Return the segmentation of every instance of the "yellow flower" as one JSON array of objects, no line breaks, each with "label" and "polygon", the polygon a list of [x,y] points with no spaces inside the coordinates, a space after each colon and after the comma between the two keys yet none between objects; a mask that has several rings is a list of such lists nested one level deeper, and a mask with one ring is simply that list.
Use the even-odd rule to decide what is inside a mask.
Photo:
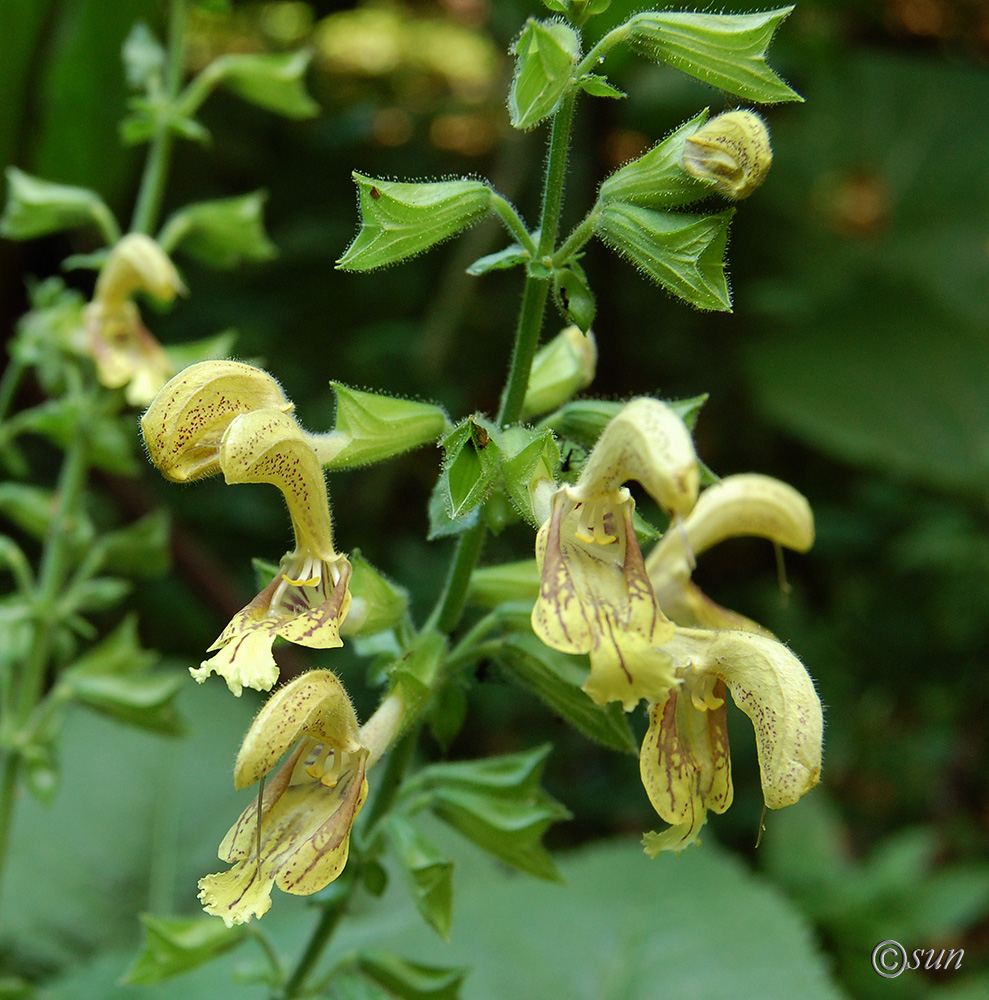
[{"label": "yellow flower", "polygon": [[95,361],[100,382],[110,388],[126,387],[125,394],[128,403],[137,406],[147,405],[174,371],[174,366],[159,343],[146,329],[131,296],[141,290],[162,301],[171,301],[184,287],[172,262],[156,242],[144,234],[132,233],[125,236],[113,247],[98,277],[92,303],[86,308],[85,319],[90,351]]},{"label": "yellow flower", "polygon": [[696,556],[729,537],[759,536],[799,552],[808,551],[814,542],[813,514],[806,499],[788,484],[767,476],[756,474],[742,474],[727,477],[701,493],[696,505],[680,524],[667,531],[646,559],[646,567],[659,603],[668,617],[680,625],[714,628],[738,628],[768,634],[762,627],[749,619],[710,600],[690,579]]},{"label": "yellow flower", "polygon": [[695,840],[706,819],[707,810],[723,813],[733,801],[724,696],[726,687],[738,707],[751,718],[755,731],[764,800],[774,810],[794,803],[820,780],[823,726],[822,709],[813,683],[800,661],[775,639],[743,630],[678,629],[666,647],[676,666],[677,684],[653,696],[650,712],[650,724],[640,752],[640,771],[644,787],[658,815],[672,826],[663,832],[646,834],[644,845],[651,857],[664,850],[680,851]]},{"label": "yellow flower", "polygon": [[537,535],[536,556],[541,576],[540,592],[532,613],[532,628],[544,643],[563,652],[590,653],[591,673],[583,689],[599,704],[618,699],[628,711],[642,698],[675,684],[671,657],[660,647],[675,634],[675,626],[663,613],[655,597],[633,527],[634,501],[623,483],[636,479],[662,507],[678,518],[688,513],[696,500],[700,474],[689,432],[674,411],[659,400],[639,398],[626,405],[609,423],[592,452],[575,486],[559,488],[552,499],[550,514]]},{"label": "yellow flower", "polygon": [[298,744],[277,773],[265,785],[258,813],[258,799],[248,806],[220,844],[219,857],[233,865],[228,871],[201,878],[199,898],[207,912],[221,917],[229,927],[261,916],[270,908],[273,885],[289,893],[308,895],[319,891],[339,876],[347,862],[351,829],[367,795],[368,752],[346,691],[332,672],[318,669],[297,677],[271,696],[251,726],[243,742],[234,769],[235,786],[241,790],[268,774],[287,750]]},{"label": "yellow flower", "polygon": [[690,513],[662,537],[645,562],[660,607],[679,627],[664,649],[675,659],[676,685],[650,694],[650,725],[641,749],[640,770],[646,791],[660,816],[672,826],[666,831],[646,835],[646,850],[653,855],[663,850],[680,851],[695,840],[709,811],[723,813],[733,800],[724,698],[727,687],[739,707],[751,717],[756,731],[765,802],[772,809],[791,804],[817,783],[821,764],[822,710],[811,680],[801,663],[767,631],[748,618],[715,604],[690,579],[696,556],[726,538],[753,534],[801,552],[810,548],[814,538],[813,516],[806,499],[789,485],[764,475],[733,475],[704,490]]},{"label": "yellow flower", "polygon": [[141,419],[141,428],[150,459],[166,478],[175,482],[187,482],[221,472],[219,461],[222,438],[233,417],[258,409],[278,409],[289,413],[294,406],[285,396],[276,380],[265,371],[243,363],[227,360],[208,360],[188,366],[175,376],[159,391]]},{"label": "yellow flower", "polygon": [[190,673],[201,683],[214,671],[224,677],[231,691],[239,696],[244,686],[268,691],[278,678],[278,668],[270,650],[276,635],[307,647],[326,648],[341,646],[340,627],[350,608],[351,563],[334,549],[328,498],[322,468],[310,442],[293,417],[282,409],[259,409],[233,417],[223,434],[218,461],[227,483],[271,483],[281,489],[289,508],[295,535],[295,548],[283,557],[277,575],[246,607],[236,614],[209,650],[217,654]]}]

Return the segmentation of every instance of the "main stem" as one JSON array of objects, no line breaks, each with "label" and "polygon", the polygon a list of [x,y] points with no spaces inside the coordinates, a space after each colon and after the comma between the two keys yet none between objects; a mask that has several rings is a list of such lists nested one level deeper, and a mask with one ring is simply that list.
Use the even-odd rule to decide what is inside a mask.
[{"label": "main stem", "polygon": [[[533,358],[540,338],[549,288],[549,279],[529,273],[526,279],[519,312],[511,361],[497,419],[500,427],[520,420]],[[536,262],[550,264],[558,232],[576,92],[572,90],[564,99],[553,122],[545,171]],[[482,550],[486,534],[483,518],[461,536],[449,570],[444,591],[424,629],[434,628],[446,634],[451,633],[459,622],[465,603],[471,575]],[[298,964],[277,1000],[293,1000],[298,994],[334,931],[343,909],[342,903],[327,906]],[[370,829],[387,811],[415,745],[414,733],[408,733],[389,758],[385,785],[372,807]]]},{"label": "main stem", "polygon": [[[509,370],[497,418],[498,426],[504,426],[517,422],[521,416],[532,363],[540,339],[549,289],[549,279],[528,273],[523,291]],[[576,94],[572,89],[564,99],[553,121],[544,176],[543,198],[540,216],[540,237],[535,264],[550,263],[558,233]],[[438,630],[448,634],[457,626],[464,607],[471,574],[479,558],[486,534],[485,522],[480,518],[476,525],[462,535],[439,603],[430,620]]]},{"label": "main stem", "polygon": [[[159,116],[151,143],[131,224],[131,231],[149,235],[156,224],[163,197],[175,134],[169,121]],[[181,85],[184,60],[184,40],[186,21],[186,0],[171,0],[168,36],[168,62],[165,84],[165,101],[173,107]]]}]

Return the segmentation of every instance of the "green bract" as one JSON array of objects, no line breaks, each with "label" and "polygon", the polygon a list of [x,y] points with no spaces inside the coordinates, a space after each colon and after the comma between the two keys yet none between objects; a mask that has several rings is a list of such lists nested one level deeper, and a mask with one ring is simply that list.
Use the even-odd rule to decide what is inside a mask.
[{"label": "green bract", "polygon": [[688,174],[681,165],[685,140],[694,134],[707,119],[708,113],[706,109],[680,127],[642,156],[629,162],[609,176],[601,185],[599,196],[601,202],[621,201],[651,208],[665,208],[678,206],[702,199],[711,193],[711,185]]},{"label": "green bract", "polygon": [[530,19],[512,48],[516,56],[515,69],[508,100],[511,123],[516,128],[525,130],[532,128],[556,110],[570,83],[572,71],[579,55],[580,45],[576,32],[564,22],[556,20],[542,21]]},{"label": "green bract", "polygon": [[168,254],[177,246],[203,263],[224,268],[234,267],[243,260],[267,260],[278,252],[264,231],[263,208],[267,195],[265,191],[257,191],[246,195],[191,204],[172,215],[163,227],[158,242]]},{"label": "green bract", "polygon": [[376,180],[354,172],[353,177],[358,186],[362,224],[357,236],[337,263],[338,267],[347,270],[369,270],[411,257],[428,249],[459,232],[485,215],[491,206],[492,191],[484,182],[473,180],[454,180],[423,183],[410,183]]},{"label": "green bract", "polygon": [[766,64],[765,55],[775,30],[794,8],[790,6],[767,12],[736,15],[651,11],[638,14],[629,20],[627,39],[631,47],[648,58],[664,62],[711,85],[756,102],[765,103],[804,100]]},{"label": "green bract", "polygon": [[245,100],[290,118],[307,118],[318,114],[320,108],[305,90],[303,77],[311,57],[308,52],[302,51],[284,54],[241,54],[220,56],[208,69],[210,76]]},{"label": "green bract", "polygon": [[64,230],[96,225],[108,243],[115,243],[119,238],[119,229],[111,211],[97,193],[87,188],[57,184],[30,175],[14,167],[8,167],[6,174],[8,182],[7,204],[0,222],[0,235],[12,239],[24,240]]},{"label": "green bract", "polygon": [[330,469],[349,468],[386,459],[437,440],[448,424],[445,412],[436,405],[355,390],[336,382],[331,382],[338,401],[335,430],[322,439],[325,445],[319,452],[324,465]]},{"label": "green bract", "polygon": [[731,312],[731,302],[724,271],[724,256],[728,228],[734,209],[710,216],[697,216],[657,211],[621,202],[605,205],[597,224],[597,232],[610,247],[629,260],[640,270],[678,296],[700,309]]}]

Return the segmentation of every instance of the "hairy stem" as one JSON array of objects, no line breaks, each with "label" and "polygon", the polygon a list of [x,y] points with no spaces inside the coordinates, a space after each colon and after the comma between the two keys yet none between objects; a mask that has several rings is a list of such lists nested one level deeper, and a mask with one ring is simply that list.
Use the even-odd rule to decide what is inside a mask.
[{"label": "hairy stem", "polygon": [[[131,224],[131,231],[150,234],[156,225],[163,197],[175,134],[169,120],[159,116],[151,143]],[[185,0],[171,0],[168,36],[168,63],[166,74],[164,99],[168,104],[174,106],[181,83],[184,60],[184,37],[187,13]]]}]

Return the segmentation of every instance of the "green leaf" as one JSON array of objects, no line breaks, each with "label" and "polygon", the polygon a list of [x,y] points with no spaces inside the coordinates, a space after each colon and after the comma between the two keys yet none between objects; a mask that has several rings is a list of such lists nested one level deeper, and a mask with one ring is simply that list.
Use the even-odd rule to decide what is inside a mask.
[{"label": "green leaf", "polygon": [[604,77],[597,74],[588,73],[580,77],[577,82],[581,89],[592,96],[615,99],[622,99],[628,96],[625,92],[614,86]]},{"label": "green leaf", "polygon": [[385,827],[392,853],[399,863],[411,896],[421,916],[444,940],[448,940],[451,928],[453,892],[452,880],[453,864],[404,816],[395,814],[390,816]]},{"label": "green leaf", "polygon": [[0,222],[0,235],[14,240],[24,240],[60,231],[94,225],[99,228],[107,243],[114,243],[120,236],[119,228],[110,210],[97,193],[87,188],[64,185],[42,180],[11,166],[6,171],[8,186],[7,201]]},{"label": "green leaf", "polygon": [[389,995],[407,1000],[457,1000],[460,993],[460,986],[467,973],[467,969],[456,969],[433,967],[415,963],[384,951],[370,950],[361,953],[358,958],[358,966],[365,976],[386,989]]},{"label": "green leaf", "polygon": [[429,526],[427,540],[432,541],[439,538],[455,536],[468,530],[476,524],[480,516],[480,506],[475,506],[455,519],[449,513],[450,508],[449,487],[442,474],[434,486],[428,505]]},{"label": "green leaf", "polygon": [[349,468],[383,460],[435,441],[441,436],[448,425],[448,419],[442,408],[431,404],[354,390],[337,382],[331,382],[337,401],[337,408],[334,435],[340,449],[323,464],[330,470]]},{"label": "green leaf", "polygon": [[461,730],[466,719],[467,709],[467,697],[459,678],[453,677],[442,684],[434,696],[428,717],[429,732],[445,752]]},{"label": "green leaf", "polygon": [[[20,529],[36,539],[44,539],[58,503],[52,490],[30,484],[7,481],[0,484],[0,512]],[[73,524],[73,544],[77,546],[92,538],[93,529],[88,520],[81,519]]]},{"label": "green leaf", "polygon": [[108,636],[81,656],[73,665],[61,674],[56,690],[57,698],[76,701],[94,710],[131,725],[157,732],[175,734],[183,731],[182,723],[173,704],[175,696],[187,682],[181,671],[152,672],[151,668],[158,660],[158,654],[142,648],[138,640],[136,615],[130,615]]},{"label": "green leaf", "polygon": [[[349,556],[354,571],[349,586],[353,602],[344,630],[344,634],[371,635],[393,627],[405,616],[408,608],[408,595],[405,589],[394,584],[379,573],[362,557],[358,549],[353,549]],[[356,627],[350,624],[350,618],[359,619]],[[267,580],[274,578],[272,573]]]},{"label": "green leaf", "polygon": [[134,452],[136,447],[136,420],[123,418],[108,411],[113,404],[112,396],[103,397],[103,412],[92,413],[91,400],[69,395],[55,399],[51,399],[29,410],[19,412],[9,423],[19,432],[30,432],[38,434],[63,448],[68,448],[76,438],[79,423],[85,419],[89,423],[88,456],[91,464],[106,471],[135,476],[139,468]]},{"label": "green leaf", "polygon": [[268,194],[262,190],[246,195],[190,204],[172,215],[163,228],[158,241],[167,253],[178,247],[203,263],[220,268],[233,268],[244,260],[257,261],[269,260],[277,254],[277,248],[268,238],[264,228],[263,207]]},{"label": "green leaf", "polygon": [[557,306],[565,318],[585,333],[591,328],[596,312],[596,303],[582,267],[576,261],[572,261],[569,265],[555,269],[553,275],[553,293]]},{"label": "green leaf", "polygon": [[697,216],[657,211],[620,202],[606,204],[600,215],[597,226],[597,233],[607,245],[634,264],[638,269],[674,294],[700,309],[731,312],[731,302],[724,271],[724,258],[728,228],[735,209],[708,216]]},{"label": "green leaf", "polygon": [[74,679],[82,676],[91,677],[146,672],[159,660],[158,654],[142,648],[138,638],[136,614],[130,614],[102,641],[85,652],[64,675]]},{"label": "green leaf", "polygon": [[420,183],[410,183],[376,180],[354,172],[353,177],[359,189],[361,227],[357,235],[338,262],[337,267],[346,270],[370,270],[414,256],[455,235],[485,215],[490,209],[492,191],[481,181],[463,179]]},{"label": "green leaf", "polygon": [[552,11],[565,14],[568,14],[570,10],[570,5],[568,0],[542,0],[545,7]]},{"label": "green leaf", "polygon": [[627,22],[629,45],[645,57],[666,63],[709,84],[752,101],[763,103],[804,100],[766,64],[766,51],[777,28],[794,8],[789,6],[771,11],[747,14],[716,14],[648,11],[634,16]]},{"label": "green leaf", "polygon": [[[447,524],[460,521],[484,500],[491,485],[492,472],[496,470],[496,463],[483,454],[488,448],[497,453],[498,447],[493,435],[498,434],[489,423],[476,416],[463,421],[442,441],[445,454],[444,464],[434,494],[437,506],[441,506]],[[439,537],[439,533],[431,532],[430,537]],[[444,528],[444,523],[437,523],[435,527]],[[441,534],[456,533],[450,529]]]},{"label": "green leaf", "polygon": [[146,89],[161,85],[168,54],[145,22],[138,21],[134,25],[124,41],[122,51],[125,73],[128,84],[133,90]]},{"label": "green leaf", "polygon": [[247,928],[242,925],[229,928],[221,921],[206,915],[184,918],[158,918],[142,913],[141,919],[145,932],[145,937],[138,955],[125,974],[123,982],[130,985],[150,985],[188,971],[235,947],[245,939]]},{"label": "green leaf", "polygon": [[311,53],[304,51],[282,54],[231,54],[220,56],[206,71],[228,89],[249,102],[289,118],[300,119],[313,117],[319,113],[319,106],[306,92],[303,78],[311,58]]},{"label": "green leaf", "polygon": [[548,648],[535,635],[519,634],[504,639],[495,659],[511,676],[539,697],[548,707],[590,739],[613,750],[637,755],[638,745],[633,737],[624,713],[618,704],[613,702],[604,707],[597,705],[580,688],[588,677],[589,667],[585,657],[579,658]]},{"label": "green leaf", "polygon": [[108,570],[133,576],[158,576],[166,571],[170,564],[170,517],[165,508],[152,512],[129,525],[102,537],[98,543],[103,553],[102,566]]},{"label": "green leaf", "polygon": [[516,60],[508,101],[511,124],[517,129],[528,130],[556,111],[571,82],[572,71],[580,53],[580,40],[573,28],[559,20],[540,21],[530,18],[512,48]]},{"label": "green leaf", "polygon": [[685,140],[696,132],[709,116],[706,109],[680,127],[642,156],[626,164],[608,177],[601,185],[599,196],[600,202],[620,201],[652,208],[668,208],[693,202],[711,195],[710,184],[693,177],[683,169],[682,159]]},{"label": "green leaf", "polygon": [[503,250],[482,257],[472,263],[467,269],[467,273],[473,276],[479,276],[494,270],[508,269],[525,263],[529,258],[529,254],[517,244],[513,244]]},{"label": "green leaf", "polygon": [[429,793],[429,806],[436,815],[482,848],[513,867],[546,880],[559,880],[554,862],[541,843],[542,836],[551,823],[570,817],[569,811],[539,787],[544,762],[552,747],[547,744],[528,752],[463,762],[432,764],[421,770],[406,787],[409,794],[422,790]]},{"label": "green leaf", "polygon": [[67,591],[60,602],[60,607],[64,614],[74,614],[82,612],[103,611],[114,607],[122,601],[132,589],[132,583],[127,580],[114,577],[96,577],[79,581]]}]

